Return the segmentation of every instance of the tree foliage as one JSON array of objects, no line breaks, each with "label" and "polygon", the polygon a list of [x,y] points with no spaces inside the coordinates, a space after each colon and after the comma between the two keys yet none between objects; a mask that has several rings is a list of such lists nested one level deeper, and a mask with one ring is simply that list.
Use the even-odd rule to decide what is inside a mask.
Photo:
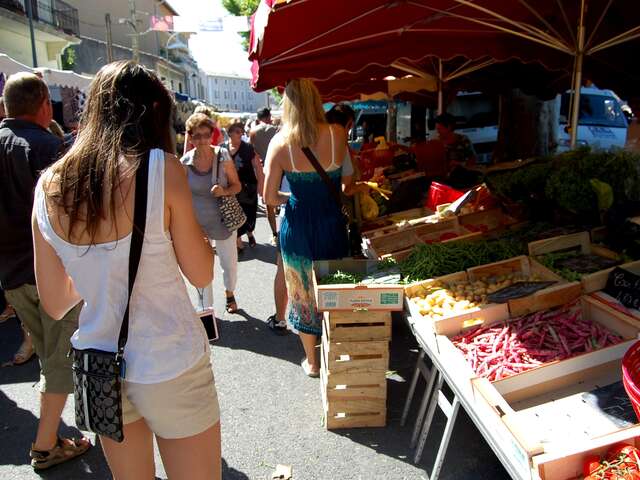
[{"label": "tree foliage", "polygon": [[[231,15],[238,16],[249,16],[253,15],[259,6],[260,0],[221,0],[224,7]],[[249,32],[241,32],[242,42],[243,47],[248,51],[249,47],[249,39],[250,35]]]}]

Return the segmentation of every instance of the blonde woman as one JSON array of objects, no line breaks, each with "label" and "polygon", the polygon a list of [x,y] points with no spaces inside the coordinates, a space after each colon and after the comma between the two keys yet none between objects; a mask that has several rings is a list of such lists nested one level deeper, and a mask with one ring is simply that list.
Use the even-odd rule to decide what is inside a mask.
[{"label": "blonde woman", "polygon": [[[317,310],[314,294],[312,261],[345,257],[348,252],[348,243],[345,223],[339,206],[331,191],[351,183],[351,177],[343,177],[342,164],[347,148],[346,133],[340,125],[327,125],[320,96],[314,84],[309,79],[297,79],[289,82],[285,90],[283,106],[283,127],[270,143],[266,161],[267,169],[264,196],[268,205],[286,205],[279,237],[287,287],[289,295],[289,324],[299,333],[306,355],[302,367],[308,376],[315,377],[319,376],[319,360],[316,349],[317,337],[321,335],[321,316]],[[331,189],[303,151],[306,146],[310,149],[329,178]],[[279,191],[283,174],[290,184],[291,194],[286,194]]]}]

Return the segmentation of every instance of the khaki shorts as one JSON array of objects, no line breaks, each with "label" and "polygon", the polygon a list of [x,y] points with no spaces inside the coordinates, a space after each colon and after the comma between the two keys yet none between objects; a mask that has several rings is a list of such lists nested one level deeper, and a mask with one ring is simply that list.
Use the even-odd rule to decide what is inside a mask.
[{"label": "khaki shorts", "polygon": [[35,352],[39,356],[40,370],[40,392],[47,393],[69,394],[73,392],[72,366],[72,359],[67,356],[71,348],[70,338],[78,327],[78,316],[81,308],[81,304],[75,307],[64,317],[60,320],[56,321],[46,314],[40,302],[36,286],[26,284],[14,289],[5,291],[7,302],[13,306],[24,327],[30,334]]},{"label": "khaki shorts", "polygon": [[197,364],[177,378],[164,382],[152,384],[143,384],[124,381],[123,398],[123,418],[124,424],[131,423],[143,418],[151,430],[160,437],[166,439],[176,439],[188,437],[201,433],[213,426],[219,421],[219,406],[212,368],[208,353],[200,359]]}]

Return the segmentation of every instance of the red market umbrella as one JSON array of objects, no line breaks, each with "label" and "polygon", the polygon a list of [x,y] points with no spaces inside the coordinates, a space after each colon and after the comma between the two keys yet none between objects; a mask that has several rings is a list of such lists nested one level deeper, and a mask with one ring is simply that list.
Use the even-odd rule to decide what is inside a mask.
[{"label": "red market umbrella", "polygon": [[[388,67],[399,61],[415,63],[434,55],[446,61],[460,55],[474,62],[486,57],[499,62],[514,60],[539,63],[549,69],[561,69],[572,74],[574,90],[578,97],[583,71],[600,86],[609,86],[624,94],[632,93],[640,80],[640,67],[634,60],[640,37],[640,20],[637,14],[637,0],[429,0],[264,0],[255,16],[250,57],[254,62],[253,87],[258,90],[284,84],[290,78],[305,76],[324,82],[334,75],[346,72],[356,74],[372,64]],[[571,123],[577,123],[579,101],[575,99]]]}]

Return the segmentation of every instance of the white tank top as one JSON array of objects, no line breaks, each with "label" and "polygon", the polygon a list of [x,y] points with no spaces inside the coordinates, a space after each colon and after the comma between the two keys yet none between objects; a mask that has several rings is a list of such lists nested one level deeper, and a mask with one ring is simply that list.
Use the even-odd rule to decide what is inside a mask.
[{"label": "white tank top", "polygon": [[[130,320],[128,340],[125,349],[126,381],[149,384],[162,382],[175,378],[192,367],[209,349],[205,331],[190,302],[184,281],[180,273],[171,238],[164,228],[164,152],[155,148],[150,155],[146,228],[140,263],[130,305]],[[94,348],[109,351],[117,351],[117,340],[126,305],[128,292],[128,265],[131,234],[120,240],[87,247],[70,244],[58,236],[53,229],[47,213],[41,179],[36,187],[34,207],[39,228],[44,238],[54,248],[84,301],[79,320],[79,327],[70,339],[76,349]]]}]

